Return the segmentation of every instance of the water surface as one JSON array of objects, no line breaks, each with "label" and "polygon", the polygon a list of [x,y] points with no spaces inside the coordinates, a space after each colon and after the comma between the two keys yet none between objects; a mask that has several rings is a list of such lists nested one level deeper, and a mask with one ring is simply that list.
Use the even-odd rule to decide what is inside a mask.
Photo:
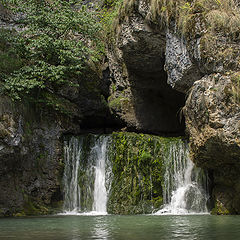
[{"label": "water surface", "polygon": [[240,239],[240,216],[212,216],[208,215],[184,216],[153,216],[149,215],[127,216],[118,216],[109,215],[105,216],[58,216],[19,218],[6,218],[0,219],[0,239],[33,240],[59,240],[98,239],[121,240],[144,240],[159,239],[163,240],[168,239],[184,239],[199,240],[197,239],[210,240],[214,239],[223,240],[233,240]]}]

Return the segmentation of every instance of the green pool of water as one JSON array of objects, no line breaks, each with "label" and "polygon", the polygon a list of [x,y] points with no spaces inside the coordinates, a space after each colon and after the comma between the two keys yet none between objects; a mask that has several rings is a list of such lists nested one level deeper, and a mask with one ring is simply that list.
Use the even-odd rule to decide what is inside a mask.
[{"label": "green pool of water", "polygon": [[196,240],[200,239],[207,240],[233,240],[240,239],[240,216],[213,216],[207,215],[185,216],[151,216],[147,215],[129,216],[117,216],[110,215],[106,216],[58,216],[19,218],[4,218],[0,219],[0,239],[29,240],[60,240],[97,239],[120,240],[146,240],[157,239],[161,240],[170,239],[187,239]]}]

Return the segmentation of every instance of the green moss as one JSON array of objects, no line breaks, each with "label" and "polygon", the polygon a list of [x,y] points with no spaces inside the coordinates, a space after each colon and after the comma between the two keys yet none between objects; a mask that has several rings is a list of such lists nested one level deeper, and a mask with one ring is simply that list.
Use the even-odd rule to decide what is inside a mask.
[{"label": "green moss", "polygon": [[4,80],[4,78],[6,75],[15,71],[22,67],[23,63],[23,61],[18,55],[16,50],[13,45],[9,43],[10,39],[12,39],[16,36],[16,32],[2,28],[0,28],[0,80]]},{"label": "green moss", "polygon": [[215,207],[212,209],[211,214],[216,215],[229,215],[230,213],[230,212],[221,202],[217,200],[215,203]]},{"label": "green moss", "polygon": [[168,149],[169,143],[176,140],[173,138],[168,139],[145,134],[127,133],[122,132],[120,133],[113,133],[112,138],[112,147],[110,151],[110,156],[112,163],[113,178],[111,190],[109,195],[108,208],[108,213],[119,214],[133,214],[150,213],[155,209],[160,208],[163,203],[163,188],[162,190],[164,171],[164,166],[163,157]]},{"label": "green moss", "polygon": [[25,194],[24,193],[24,197],[23,212],[22,210],[21,214],[28,215],[45,215],[50,213],[50,210],[45,206],[41,204],[37,203],[29,196]]},{"label": "green moss", "polygon": [[54,110],[71,118],[79,114],[79,112],[78,108],[75,104],[64,98],[48,92],[44,92],[43,95],[43,101],[46,105],[47,106]]},{"label": "green moss", "polygon": [[22,217],[26,216],[25,212],[18,212],[12,216],[16,217]]},{"label": "green moss", "polygon": [[230,89],[230,92],[233,98],[234,102],[240,104],[240,72],[236,72],[230,75],[231,79],[231,80],[233,84],[232,87],[232,89]]},{"label": "green moss", "polygon": [[111,98],[110,96],[109,101],[109,107],[114,110],[117,111],[121,110],[124,105],[128,104],[129,100],[129,99],[122,94],[119,94],[121,95],[115,98]]},{"label": "green moss", "polygon": [[31,136],[33,133],[32,127],[31,124],[32,126],[31,122],[26,122],[24,131],[26,135]]}]

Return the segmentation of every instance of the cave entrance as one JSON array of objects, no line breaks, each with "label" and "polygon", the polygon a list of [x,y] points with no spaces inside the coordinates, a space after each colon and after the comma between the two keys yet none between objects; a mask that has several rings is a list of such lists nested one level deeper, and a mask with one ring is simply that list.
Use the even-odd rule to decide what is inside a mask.
[{"label": "cave entrance", "polygon": [[166,36],[160,33],[146,32],[139,32],[134,35],[135,41],[130,42],[122,47],[123,57],[128,73],[128,77],[131,90],[136,121],[136,131],[167,136],[175,136],[184,135],[185,127],[185,121],[183,118],[182,109],[185,104],[185,94],[174,90],[167,82],[168,75],[164,69],[166,44]]},{"label": "cave entrance", "polygon": [[171,136],[175,136],[184,135],[185,127],[185,121],[182,113],[182,109],[185,104],[185,94],[177,91],[171,88],[171,86],[167,84],[167,74],[165,71],[147,72],[138,72],[130,70],[130,78],[131,86],[134,102],[135,115],[138,123],[137,127],[139,131],[162,135]]}]

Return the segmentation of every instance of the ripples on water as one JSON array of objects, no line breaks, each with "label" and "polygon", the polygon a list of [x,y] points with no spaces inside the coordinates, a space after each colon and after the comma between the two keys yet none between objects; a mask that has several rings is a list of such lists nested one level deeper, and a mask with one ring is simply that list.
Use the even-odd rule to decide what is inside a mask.
[{"label": "ripples on water", "polygon": [[213,216],[207,215],[199,216],[151,216],[147,215],[131,216],[113,216],[109,215],[107,216],[58,216],[35,218],[16,218],[0,219],[0,239],[29,240],[80,240],[90,239],[115,240],[146,240],[157,239],[164,240],[169,239],[210,240],[214,239],[221,240],[233,240],[240,239],[240,216]]}]

